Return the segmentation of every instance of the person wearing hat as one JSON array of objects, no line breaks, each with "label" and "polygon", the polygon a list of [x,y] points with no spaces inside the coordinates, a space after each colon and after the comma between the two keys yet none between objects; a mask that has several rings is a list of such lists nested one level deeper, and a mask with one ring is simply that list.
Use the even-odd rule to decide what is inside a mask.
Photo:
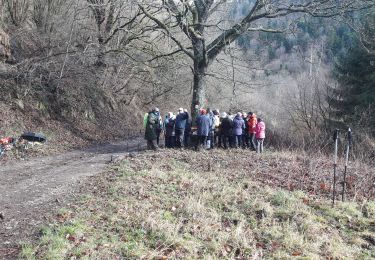
[{"label": "person wearing hat", "polygon": [[189,115],[187,112],[185,112],[183,108],[179,108],[178,113],[176,117],[175,124],[176,145],[177,148],[183,148],[184,138],[185,129]]},{"label": "person wearing hat", "polygon": [[146,120],[145,138],[147,141],[147,149],[151,149],[156,150],[158,149],[157,143],[156,145],[157,134],[156,130],[158,126],[159,122],[158,113],[158,109],[156,108],[152,109],[148,114],[147,121]]}]

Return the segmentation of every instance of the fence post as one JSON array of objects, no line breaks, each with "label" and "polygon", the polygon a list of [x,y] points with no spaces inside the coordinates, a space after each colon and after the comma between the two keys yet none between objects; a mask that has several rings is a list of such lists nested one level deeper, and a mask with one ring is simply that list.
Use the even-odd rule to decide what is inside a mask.
[{"label": "fence post", "polygon": [[334,133],[334,139],[335,143],[334,152],[334,168],[333,185],[332,202],[332,206],[333,208],[335,203],[336,189],[336,177],[337,161],[338,143],[339,133],[339,129],[336,129]]},{"label": "fence post", "polygon": [[350,128],[349,127],[347,134],[347,141],[345,155],[345,164],[343,180],[342,200],[343,202],[345,199],[345,195],[346,183],[347,165],[348,167],[349,153],[350,147],[352,140],[352,132]]}]

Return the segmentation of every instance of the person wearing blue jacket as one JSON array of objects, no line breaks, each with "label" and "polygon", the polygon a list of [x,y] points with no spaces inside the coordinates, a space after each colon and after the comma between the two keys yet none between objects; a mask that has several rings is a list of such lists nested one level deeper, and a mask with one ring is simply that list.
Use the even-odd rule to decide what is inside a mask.
[{"label": "person wearing blue jacket", "polygon": [[183,147],[184,139],[184,135],[185,129],[189,115],[187,112],[184,112],[183,108],[179,108],[178,114],[177,114],[175,122],[175,130],[176,142],[176,146],[177,148],[181,148]]},{"label": "person wearing blue jacket", "polygon": [[242,134],[245,129],[245,123],[242,117],[242,113],[238,112],[236,116],[233,120],[233,130],[234,140],[234,144],[236,148],[242,147]]},{"label": "person wearing blue jacket", "polygon": [[212,121],[209,116],[204,109],[201,109],[200,111],[200,115],[197,117],[196,122],[198,128],[197,130],[197,134],[199,139],[197,144],[196,146],[196,150],[199,150],[201,146],[206,147],[207,143],[207,139],[210,133],[212,126]]}]

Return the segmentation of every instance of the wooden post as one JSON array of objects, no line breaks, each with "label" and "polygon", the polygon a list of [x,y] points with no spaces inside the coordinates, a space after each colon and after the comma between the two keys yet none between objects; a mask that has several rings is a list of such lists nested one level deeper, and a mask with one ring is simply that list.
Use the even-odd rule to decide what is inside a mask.
[{"label": "wooden post", "polygon": [[349,152],[352,139],[352,132],[350,128],[348,130],[347,137],[347,141],[345,155],[345,166],[343,180],[342,200],[343,201],[345,200],[345,196],[346,182],[347,169],[349,156]]},{"label": "wooden post", "polygon": [[339,129],[336,129],[334,135],[335,146],[334,149],[334,169],[333,184],[332,201],[332,206],[333,208],[335,204],[336,188],[336,178],[337,160],[338,145]]}]

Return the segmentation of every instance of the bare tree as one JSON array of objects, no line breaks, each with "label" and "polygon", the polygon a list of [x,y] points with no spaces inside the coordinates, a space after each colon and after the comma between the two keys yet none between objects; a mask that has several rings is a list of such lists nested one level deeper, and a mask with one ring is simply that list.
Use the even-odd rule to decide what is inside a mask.
[{"label": "bare tree", "polygon": [[56,15],[61,12],[61,10],[62,6],[67,2],[63,0],[33,0],[32,3],[32,10],[31,14],[32,16],[32,20],[36,26],[39,30],[40,31],[44,33],[48,33],[52,31],[54,28],[54,21],[55,15]]},{"label": "bare tree", "polygon": [[115,0],[87,0],[90,9],[91,9],[96,26],[97,38],[99,49],[96,64],[100,66],[105,65],[105,55],[108,51],[107,48],[109,44],[115,45],[113,49],[117,50],[135,40],[143,37],[147,28],[138,26],[140,21],[136,20],[139,16],[139,11],[133,8],[130,0],[125,1]]},{"label": "bare tree", "polygon": [[27,17],[30,5],[28,0],[4,0],[4,5],[5,5],[9,15],[11,21],[14,26],[19,26],[27,20]]},{"label": "bare tree", "polygon": [[[176,45],[176,49],[167,55],[173,55],[177,53],[182,52],[191,58],[193,65],[192,70],[194,78],[193,93],[191,108],[192,112],[195,111],[196,105],[202,106],[204,104],[206,87],[204,78],[208,68],[219,54],[229,45],[241,35],[249,31],[258,31],[274,33],[284,31],[284,28],[268,28],[262,26],[265,20],[274,19],[281,17],[289,16],[293,14],[307,14],[319,17],[331,17],[345,14],[352,11],[369,7],[375,5],[374,1],[370,0],[344,0],[340,1],[332,0],[302,0],[297,2],[286,0],[255,0],[247,13],[240,21],[229,24],[226,29],[221,27],[222,21],[212,23],[214,15],[223,17],[228,16],[228,10],[224,9],[227,2],[233,1],[219,0],[178,0],[149,1],[145,0],[139,6],[145,16],[154,22]],[[184,34],[185,39],[182,39],[176,35],[174,28],[178,28]],[[186,38],[189,44],[185,44]]]}]

